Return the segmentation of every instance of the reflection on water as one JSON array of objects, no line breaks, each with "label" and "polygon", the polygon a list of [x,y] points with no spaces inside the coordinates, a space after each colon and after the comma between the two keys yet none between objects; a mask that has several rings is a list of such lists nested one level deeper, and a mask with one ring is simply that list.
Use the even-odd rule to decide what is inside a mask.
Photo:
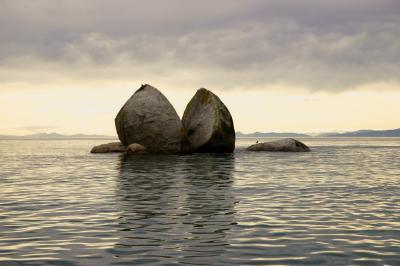
[{"label": "reflection on water", "polygon": [[[227,242],[226,233],[235,223],[234,197],[232,191],[232,173],[234,169],[234,156],[230,154],[222,155],[200,154],[187,156],[121,156],[120,171],[116,193],[119,200],[121,210],[119,239],[117,244],[111,252],[128,264],[145,262],[154,263],[158,262],[160,257],[176,263],[200,263],[209,264],[214,258],[223,255]],[[141,259],[136,260],[132,258],[131,254],[136,254]],[[126,260],[123,260],[125,254],[129,254]]]}]

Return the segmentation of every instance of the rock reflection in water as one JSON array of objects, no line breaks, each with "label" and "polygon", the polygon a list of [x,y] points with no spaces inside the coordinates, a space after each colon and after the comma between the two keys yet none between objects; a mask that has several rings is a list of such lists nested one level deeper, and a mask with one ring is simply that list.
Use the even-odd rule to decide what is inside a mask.
[{"label": "rock reflection in water", "polygon": [[227,233],[235,222],[234,198],[232,191],[234,160],[234,154],[197,154],[185,156],[171,155],[121,156],[120,173],[116,191],[121,210],[119,239],[116,245],[110,252],[119,258],[121,263],[131,264],[136,263],[181,263],[210,264],[218,258],[222,260],[227,244]]}]

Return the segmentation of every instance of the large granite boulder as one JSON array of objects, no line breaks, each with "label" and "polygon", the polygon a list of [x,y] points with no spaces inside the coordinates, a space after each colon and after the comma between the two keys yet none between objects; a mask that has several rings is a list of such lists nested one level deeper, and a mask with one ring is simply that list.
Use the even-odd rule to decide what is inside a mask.
[{"label": "large granite boulder", "polygon": [[95,146],[92,148],[91,153],[107,153],[122,152],[126,152],[127,148],[124,145],[119,142],[113,142],[111,143],[103,144]]},{"label": "large granite boulder", "polygon": [[187,131],[187,134],[189,142],[190,151],[195,152],[228,153],[233,151],[235,147],[235,132],[232,118],[227,108],[217,96],[207,89],[201,88],[196,93],[187,106],[182,119],[183,125]]},{"label": "large granite boulder", "polygon": [[183,146],[186,139],[185,131],[178,115],[174,108],[168,100],[158,89],[147,84],[141,86],[125,104],[118,113],[115,119],[115,123],[118,136],[122,143],[127,146],[133,143],[139,143],[144,146],[149,153],[176,153],[181,152]]},{"label": "large granite boulder", "polygon": [[254,144],[247,148],[248,151],[264,151],[283,152],[308,152],[310,151],[309,147],[304,144],[301,142],[291,138],[288,138],[284,139],[273,141]]}]

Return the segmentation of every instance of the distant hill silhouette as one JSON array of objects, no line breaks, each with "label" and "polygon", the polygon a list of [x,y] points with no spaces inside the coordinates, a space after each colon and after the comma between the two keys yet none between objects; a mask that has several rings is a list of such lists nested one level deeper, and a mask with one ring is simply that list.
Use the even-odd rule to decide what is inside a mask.
[{"label": "distant hill silhouette", "polygon": [[116,137],[103,135],[99,135],[93,134],[90,135],[82,134],[66,135],[55,133],[38,133],[34,134],[26,135],[22,136],[2,135],[0,135],[0,139],[5,140],[9,140],[7,139],[13,140],[26,139],[26,140],[47,139],[116,139]]},{"label": "distant hill silhouette", "polygon": [[[90,134],[80,134],[66,135],[55,133],[37,133],[33,134],[21,136],[5,135],[0,135],[0,140],[25,140],[56,139],[119,139],[115,136],[113,136]],[[361,130],[349,132],[339,133],[332,132],[328,133],[324,133],[317,135],[313,135],[316,137],[400,137],[400,127],[399,129],[387,130]],[[269,132],[258,132],[250,133],[246,134],[241,132],[236,132],[236,137],[251,137],[258,138],[267,137],[286,138],[293,137],[291,138],[306,137],[314,137],[308,134],[288,132],[289,133]]]},{"label": "distant hill silhouette", "polygon": [[349,132],[339,133],[326,133],[318,135],[318,137],[400,137],[400,127],[399,129],[387,130],[361,130]]},{"label": "distant hill silhouette", "polygon": [[311,137],[310,135],[298,133],[286,133],[268,132],[269,133],[256,132],[247,134],[240,132],[236,132],[236,137],[260,137],[258,138],[265,137]]}]

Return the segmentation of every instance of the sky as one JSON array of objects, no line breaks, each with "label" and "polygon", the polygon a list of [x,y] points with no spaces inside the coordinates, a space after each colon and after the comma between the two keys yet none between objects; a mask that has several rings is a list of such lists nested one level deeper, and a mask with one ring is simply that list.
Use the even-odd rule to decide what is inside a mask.
[{"label": "sky", "polygon": [[400,0],[338,0],[334,1],[300,0],[202,0],[171,0],[167,1],[103,0],[0,0],[0,134],[20,135],[44,132],[100,134],[115,135],[114,118],[126,100],[144,83],[153,85],[166,95],[181,117],[187,103],[199,87],[208,88],[219,96],[231,112],[237,132],[325,132],[364,129],[383,129],[400,128]]}]

